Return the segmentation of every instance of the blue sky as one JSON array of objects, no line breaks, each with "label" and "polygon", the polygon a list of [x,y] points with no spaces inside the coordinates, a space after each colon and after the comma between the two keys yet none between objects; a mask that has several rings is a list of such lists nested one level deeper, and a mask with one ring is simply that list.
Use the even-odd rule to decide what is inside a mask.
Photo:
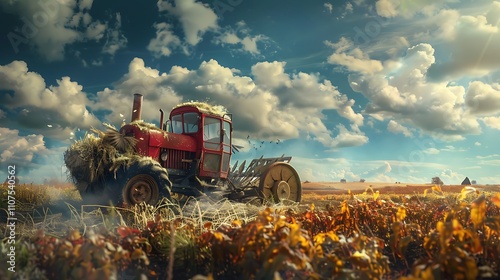
[{"label": "blue sky", "polygon": [[112,1],[74,0],[1,0],[0,5],[0,99],[0,177],[6,177],[7,164],[16,164],[21,182],[36,182],[61,177],[63,153],[72,142],[82,137],[90,127],[102,128],[102,121],[119,127],[124,119],[129,120],[133,93],[140,92],[145,98],[143,116],[146,121],[158,123],[160,107],[167,111],[183,101],[196,100],[225,106],[234,116],[234,142],[245,147],[233,157],[233,161],[264,156],[289,155],[303,180],[318,181],[361,180],[387,182],[427,183],[436,175],[448,184],[459,184],[466,176],[483,184],[499,183],[500,152],[498,146],[500,123],[500,1],[423,1],[397,0],[307,1],[193,0],[127,1],[121,1],[117,7]]}]

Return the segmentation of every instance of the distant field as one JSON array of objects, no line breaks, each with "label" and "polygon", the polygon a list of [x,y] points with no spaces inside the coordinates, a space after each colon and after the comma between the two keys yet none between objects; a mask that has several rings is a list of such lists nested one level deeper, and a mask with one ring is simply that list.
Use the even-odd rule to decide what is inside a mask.
[{"label": "distant field", "polygon": [[[312,193],[321,194],[345,194],[350,190],[355,193],[360,193],[370,188],[383,194],[422,194],[427,189],[432,188],[433,184],[422,184],[400,183],[369,182],[349,182],[345,183],[335,182],[304,182],[302,186],[304,194]],[[493,192],[500,191],[500,185],[471,185],[471,187],[481,190]],[[441,188],[443,192],[461,192],[465,186],[459,185],[443,185]]]},{"label": "distant field", "polygon": [[[315,194],[320,195],[322,194],[337,195],[347,194],[349,190],[355,194],[360,194],[369,189],[380,192],[380,194],[423,194],[425,190],[428,190],[434,186],[433,184],[392,183],[382,182],[348,182],[344,183],[336,182],[303,182],[302,187],[303,195]],[[47,185],[31,184],[22,184],[17,187],[18,197],[21,201],[41,205],[59,200],[76,201],[81,200],[80,196],[74,185],[70,183]],[[473,185],[469,186],[480,191],[495,192],[500,192],[500,185]],[[440,187],[442,191],[448,193],[459,193],[467,186],[457,185],[444,185]]]}]

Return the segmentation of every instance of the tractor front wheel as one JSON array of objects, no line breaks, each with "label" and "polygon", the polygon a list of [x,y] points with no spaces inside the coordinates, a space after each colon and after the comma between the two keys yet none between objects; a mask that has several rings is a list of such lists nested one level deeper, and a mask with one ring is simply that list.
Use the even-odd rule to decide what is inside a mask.
[{"label": "tractor front wheel", "polygon": [[139,174],[130,179],[123,190],[123,194],[124,202],[130,205],[139,204],[142,202],[145,202],[151,204],[150,202],[156,203],[159,199],[159,187],[154,178],[148,175],[144,174]]},{"label": "tractor front wheel", "polygon": [[143,202],[152,205],[156,204],[160,199],[160,195],[163,197],[170,198],[170,193],[172,184],[168,178],[167,171],[158,163],[151,160],[141,160],[134,163],[121,174],[117,174],[118,186],[123,187],[121,195],[123,203],[129,205],[139,204]]}]

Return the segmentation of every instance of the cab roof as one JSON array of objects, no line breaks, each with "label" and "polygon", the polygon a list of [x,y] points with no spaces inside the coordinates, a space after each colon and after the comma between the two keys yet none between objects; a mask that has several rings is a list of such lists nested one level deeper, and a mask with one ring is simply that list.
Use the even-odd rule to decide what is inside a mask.
[{"label": "cab roof", "polygon": [[[171,113],[171,115],[176,112],[179,111],[197,111],[206,114],[213,115],[221,117],[228,117],[228,113],[229,114],[227,110],[224,106],[220,105],[211,105],[207,103],[203,102],[190,101],[178,105],[174,107]],[[192,108],[196,110],[189,110],[189,108]]]}]

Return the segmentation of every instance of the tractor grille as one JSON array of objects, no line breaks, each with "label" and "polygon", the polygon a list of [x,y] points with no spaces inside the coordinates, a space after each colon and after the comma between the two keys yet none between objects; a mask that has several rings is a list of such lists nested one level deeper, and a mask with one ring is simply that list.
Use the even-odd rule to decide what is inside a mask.
[{"label": "tractor grille", "polygon": [[190,165],[190,161],[193,159],[194,153],[186,151],[169,149],[165,149],[168,154],[168,155],[167,159],[165,163],[165,167],[171,169],[177,169],[188,170]]}]

